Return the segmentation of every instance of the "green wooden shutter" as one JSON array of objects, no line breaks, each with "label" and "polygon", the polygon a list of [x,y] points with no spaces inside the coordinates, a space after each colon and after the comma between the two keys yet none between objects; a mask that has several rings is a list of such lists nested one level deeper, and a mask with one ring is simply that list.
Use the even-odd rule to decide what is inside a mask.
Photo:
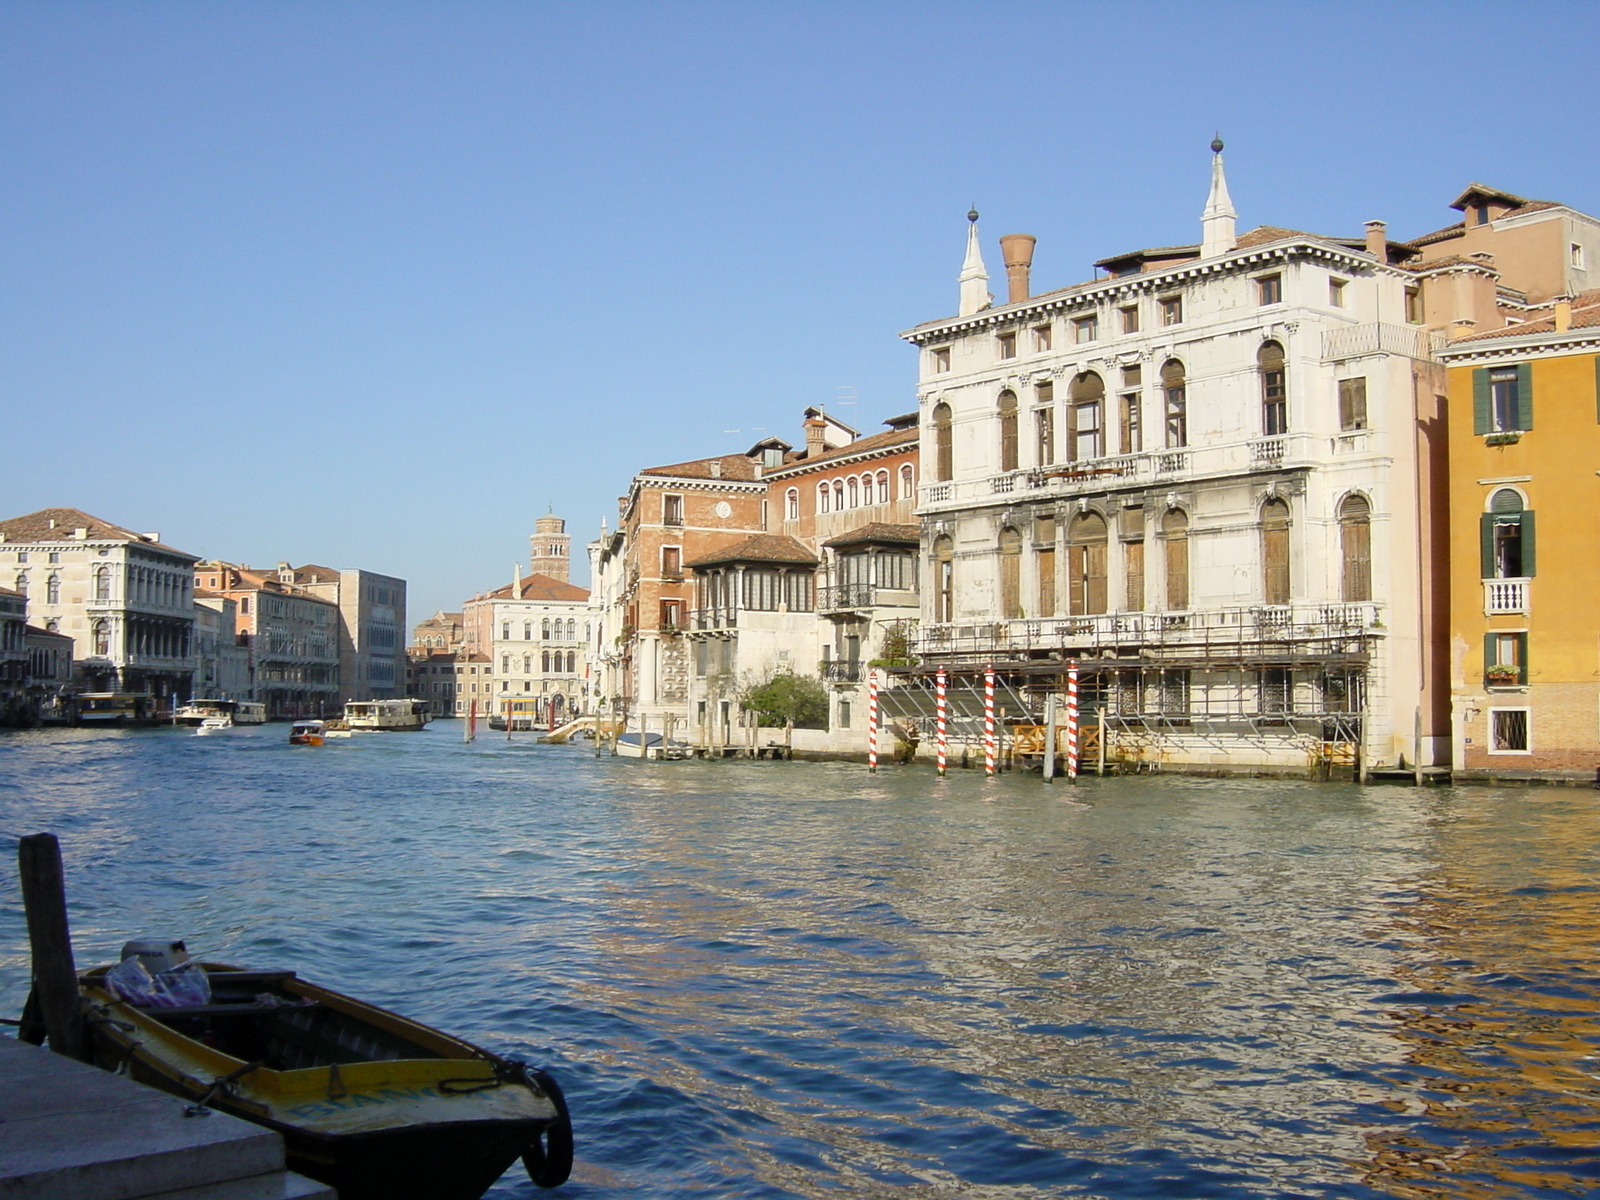
[{"label": "green wooden shutter", "polygon": [[1533,510],[1524,510],[1521,515],[1521,551],[1523,576],[1532,578],[1535,574],[1535,537],[1534,514]]},{"label": "green wooden shutter", "polygon": [[1517,635],[1518,641],[1518,648],[1519,684],[1526,686],[1528,682],[1530,668],[1528,656],[1528,643],[1529,635],[1526,631]]},{"label": "green wooden shutter", "polygon": [[1490,418],[1490,394],[1487,368],[1479,368],[1472,371],[1473,393],[1473,412],[1474,434],[1481,435],[1492,432]]},{"label": "green wooden shutter", "polygon": [[1532,414],[1533,410],[1533,397],[1531,364],[1525,363],[1517,365],[1518,430],[1531,430],[1533,426]]},{"label": "green wooden shutter", "polygon": [[1489,669],[1496,664],[1496,655],[1497,651],[1496,636],[1493,632],[1484,634],[1482,672],[1486,676]]},{"label": "green wooden shutter", "polygon": [[1494,564],[1494,514],[1486,513],[1480,516],[1480,545],[1481,579],[1491,579],[1495,577]]}]

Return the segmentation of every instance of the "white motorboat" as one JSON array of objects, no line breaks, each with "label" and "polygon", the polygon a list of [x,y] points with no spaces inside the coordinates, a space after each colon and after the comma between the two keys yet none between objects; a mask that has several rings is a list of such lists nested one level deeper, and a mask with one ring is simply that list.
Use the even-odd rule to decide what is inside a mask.
[{"label": "white motorboat", "polygon": [[225,717],[213,716],[204,718],[196,728],[196,735],[209,735],[229,731],[233,726],[232,719]]},{"label": "white motorboat", "polygon": [[666,737],[661,732],[625,732],[616,739],[616,752],[619,756],[653,760],[670,761],[682,760],[687,757],[689,748],[686,744]]}]

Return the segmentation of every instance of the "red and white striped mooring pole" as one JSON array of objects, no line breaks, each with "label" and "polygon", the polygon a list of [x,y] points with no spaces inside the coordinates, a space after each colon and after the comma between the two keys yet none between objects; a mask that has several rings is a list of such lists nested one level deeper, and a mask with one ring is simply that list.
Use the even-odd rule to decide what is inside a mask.
[{"label": "red and white striped mooring pole", "polygon": [[991,665],[985,672],[984,746],[986,776],[993,776],[996,771],[995,713],[994,699],[995,695],[995,674]]},{"label": "red and white striped mooring pole", "polygon": [[944,669],[939,669],[936,678],[936,738],[937,770],[940,777],[945,777],[947,766],[947,703],[946,696],[947,676]]},{"label": "red and white striped mooring pole", "polygon": [[1074,658],[1068,662],[1067,678],[1066,753],[1066,771],[1069,781],[1075,781],[1078,773],[1079,751],[1079,737],[1078,661]]},{"label": "red and white striped mooring pole", "polygon": [[876,670],[869,668],[868,673],[868,754],[869,772],[876,773],[878,760],[878,737],[879,715]]}]

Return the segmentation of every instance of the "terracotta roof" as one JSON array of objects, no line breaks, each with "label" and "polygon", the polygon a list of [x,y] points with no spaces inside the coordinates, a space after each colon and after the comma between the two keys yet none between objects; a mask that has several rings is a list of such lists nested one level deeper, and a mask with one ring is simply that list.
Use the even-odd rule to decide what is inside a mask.
[{"label": "terracotta roof", "polygon": [[22,593],[6,587],[0,586],[0,595],[22,598]]},{"label": "terracotta roof", "polygon": [[823,545],[830,548],[866,544],[880,543],[916,545],[920,543],[918,526],[873,522],[825,541]]},{"label": "terracotta roof", "polygon": [[293,569],[297,582],[338,582],[341,574],[333,569],[313,564],[308,564]]},{"label": "terracotta roof", "polygon": [[75,528],[86,528],[89,541],[119,541],[155,545],[176,554],[197,558],[164,543],[148,541],[142,534],[113,524],[74,508],[49,508],[0,522],[0,532],[10,542],[39,541],[70,541]]},{"label": "terracotta roof", "polygon": [[507,585],[486,594],[485,599],[512,599],[554,601],[585,601],[590,597],[587,590],[541,574],[531,574],[520,579],[517,596],[513,597],[511,585]]},{"label": "terracotta roof", "polygon": [[1097,261],[1093,265],[1097,267],[1109,267],[1118,263],[1149,258],[1169,258],[1184,255],[1198,255],[1202,247],[1199,243],[1188,245],[1146,248],[1107,257]]},{"label": "terracotta roof", "polygon": [[[1468,342],[1518,338],[1530,335],[1556,332],[1553,309],[1543,305],[1543,315],[1499,329],[1481,332],[1454,339],[1448,345],[1453,346]],[[1573,299],[1570,329],[1575,329],[1600,327],[1600,289],[1579,294]]]},{"label": "terracotta roof", "polygon": [[[895,429],[861,438],[843,447],[831,448],[814,458],[807,458],[785,465],[783,471],[793,471],[797,477],[801,468],[815,468],[831,465],[856,455],[903,446],[915,446],[920,438],[916,427]],[[775,470],[769,474],[775,475],[779,472]]]},{"label": "terracotta roof", "polygon": [[[741,454],[734,454],[701,459],[683,463],[645,468],[640,475],[704,479],[720,478],[725,480],[746,482],[755,480],[755,465],[749,457]],[[714,476],[711,467],[713,463],[720,464],[720,474]]]},{"label": "terracotta roof", "polygon": [[817,565],[818,559],[797,540],[787,535],[756,534],[685,564],[691,568],[741,562],[766,562]]},{"label": "terracotta roof", "polygon": [[53,639],[73,644],[74,639],[68,635],[31,625],[25,625],[25,636],[31,638],[38,638]]}]

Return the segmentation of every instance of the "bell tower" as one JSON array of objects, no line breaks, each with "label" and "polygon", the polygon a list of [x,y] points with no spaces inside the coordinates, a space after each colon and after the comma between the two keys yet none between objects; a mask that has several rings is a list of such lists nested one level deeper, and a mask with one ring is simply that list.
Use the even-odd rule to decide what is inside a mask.
[{"label": "bell tower", "polygon": [[564,583],[569,582],[570,560],[570,537],[565,534],[565,520],[548,514],[535,521],[535,532],[531,537],[531,573],[547,576]]}]

